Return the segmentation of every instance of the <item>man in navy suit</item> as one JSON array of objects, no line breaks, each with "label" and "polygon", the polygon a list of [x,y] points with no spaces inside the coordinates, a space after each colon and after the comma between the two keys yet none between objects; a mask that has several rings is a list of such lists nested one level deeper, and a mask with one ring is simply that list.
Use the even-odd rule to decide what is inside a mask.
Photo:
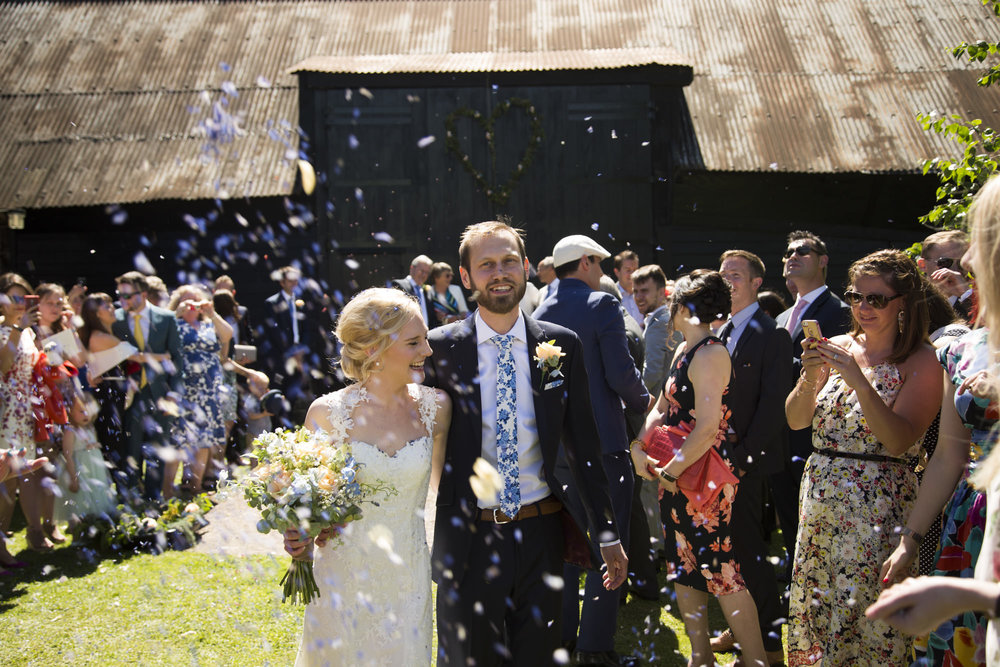
[{"label": "man in navy suit", "polygon": [[[536,319],[565,326],[580,337],[586,366],[591,400],[602,452],[602,465],[607,477],[617,526],[623,535],[628,535],[634,476],[631,461],[623,407],[642,413],[649,403],[649,395],[629,351],[621,308],[614,298],[600,290],[601,269],[600,261],[610,256],[609,252],[585,235],[573,235],[561,239],[553,249],[555,270],[560,282],[555,294],[546,299],[533,314]],[[565,565],[565,587],[563,593],[563,642],[569,646],[575,642],[574,663],[580,665],[601,665],[622,664],[613,649],[620,595],[604,588],[598,572],[587,572],[583,607],[580,611],[577,585],[580,572],[574,565]],[[566,487],[571,506],[582,503],[582,490],[576,486],[567,465],[557,467],[556,476]],[[593,539],[595,549],[600,548],[600,539]]]},{"label": "man in navy suit", "polygon": [[[170,392],[181,394],[181,347],[175,314],[169,310],[152,305],[146,298],[149,288],[145,276],[137,271],[130,271],[116,278],[118,300],[121,306],[115,313],[117,319],[112,325],[112,333],[121,340],[134,345],[148,359],[131,378],[139,388],[126,412],[127,452],[121,452],[118,467],[119,477],[127,488],[134,490],[138,488],[143,466],[145,462],[144,495],[149,500],[159,500],[164,486],[163,464],[157,452],[158,448],[167,447],[172,418],[157,405]],[[174,480],[167,480],[169,486]]]},{"label": "man in navy suit", "polygon": [[[590,561],[582,526],[606,545],[599,550],[607,567],[605,586],[615,590],[626,580],[627,568],[600,458],[580,339],[569,329],[524,316],[518,305],[525,291],[528,267],[523,240],[518,231],[501,222],[483,222],[465,229],[460,246],[460,275],[464,286],[477,294],[478,309],[472,317],[430,331],[429,340],[434,352],[427,364],[427,383],[445,390],[453,401],[453,415],[438,492],[432,564],[437,593],[438,664],[487,667],[501,664],[548,665],[567,662],[561,650],[560,578],[564,556]],[[560,446],[585,497],[582,516],[566,512],[567,496],[554,474]],[[480,457],[500,469],[503,485],[499,498],[477,497],[470,479],[475,461]],[[517,498],[513,517],[501,507]]]},{"label": "man in navy suit", "polygon": [[[740,477],[739,489],[733,507],[732,527],[734,548],[741,572],[757,608],[763,642],[771,664],[783,664],[781,599],[773,566],[767,559],[769,549],[763,538],[763,484],[765,476],[783,470],[787,456],[787,424],[784,411],[784,401],[793,384],[791,339],[787,330],[779,327],[757,304],[757,294],[765,274],[764,264],[757,255],[743,250],[729,250],[722,254],[720,272],[731,285],[732,301],[730,317],[719,333],[732,358],[733,377],[726,395],[726,404],[731,413],[727,438],[731,444],[734,464]],[[713,641],[713,650],[730,652],[735,642],[730,630]]]},{"label": "man in navy suit", "polygon": [[[817,320],[824,337],[831,338],[849,331],[851,319],[850,306],[833,293],[825,284],[829,256],[826,244],[816,235],[807,231],[793,231],[787,238],[787,246],[784,256],[784,276],[795,285],[798,296],[793,306],[776,317],[776,325],[789,331],[792,341],[793,371],[796,375],[801,369],[802,342],[805,337],[801,327],[804,320]],[[789,438],[790,456],[783,471],[771,475],[770,481],[777,515],[781,525],[788,560],[787,569],[790,574],[798,523],[798,506],[799,488],[806,461],[812,450],[811,427],[791,432]]]}]

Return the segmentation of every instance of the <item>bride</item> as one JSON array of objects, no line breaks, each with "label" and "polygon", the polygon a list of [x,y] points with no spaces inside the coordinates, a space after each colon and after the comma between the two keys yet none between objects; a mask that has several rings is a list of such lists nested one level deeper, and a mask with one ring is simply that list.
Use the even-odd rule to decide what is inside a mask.
[{"label": "bride", "polygon": [[[307,606],[296,665],[414,665],[431,663],[431,578],[423,515],[429,482],[435,490],[440,474],[451,411],[450,399],[444,392],[422,386],[424,360],[432,354],[418,302],[398,289],[372,288],[357,294],[343,310],[334,333],[342,344],[341,367],[345,375],[357,383],[315,400],[306,417],[307,428],[328,432],[334,441],[350,441],[353,455],[363,466],[363,474],[389,482],[398,492],[375,506],[365,505],[363,520],[324,531],[315,541],[314,574],[322,595]],[[312,539],[301,539],[295,530],[285,534],[285,549],[295,557],[307,556],[314,546]]]}]

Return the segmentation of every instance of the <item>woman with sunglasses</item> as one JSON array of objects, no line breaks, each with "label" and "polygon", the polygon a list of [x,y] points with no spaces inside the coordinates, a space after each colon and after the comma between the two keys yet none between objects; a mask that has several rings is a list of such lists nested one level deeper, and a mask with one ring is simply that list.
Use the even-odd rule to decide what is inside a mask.
[{"label": "woman with sunglasses", "polygon": [[808,458],[800,493],[800,516],[789,603],[789,664],[906,664],[909,656],[909,639],[884,622],[865,619],[864,610],[880,593],[879,565],[893,547],[886,535],[905,522],[917,494],[915,469],[922,434],[929,427],[941,397],[941,373],[927,338],[928,318],[924,292],[930,287],[913,261],[902,252],[886,250],[870,254],[850,266],[845,300],[851,304],[852,328],[848,334],[830,339],[805,339],[800,379],[786,401],[786,415],[791,429],[812,428],[814,453]]},{"label": "woman with sunglasses", "polygon": [[[30,459],[37,455],[34,436],[35,420],[31,407],[31,398],[35,392],[33,386],[33,369],[40,355],[32,328],[38,322],[38,305],[25,302],[27,296],[34,294],[31,285],[20,275],[13,273],[0,274],[0,310],[3,316],[3,324],[0,328],[0,450],[9,450]],[[4,545],[3,531],[8,529],[13,513],[16,493],[20,498],[21,506],[27,522],[27,539],[30,549],[41,551],[51,550],[54,546],[42,530],[42,471],[36,471],[9,480],[0,486],[0,570],[25,565],[13,558]]]}]

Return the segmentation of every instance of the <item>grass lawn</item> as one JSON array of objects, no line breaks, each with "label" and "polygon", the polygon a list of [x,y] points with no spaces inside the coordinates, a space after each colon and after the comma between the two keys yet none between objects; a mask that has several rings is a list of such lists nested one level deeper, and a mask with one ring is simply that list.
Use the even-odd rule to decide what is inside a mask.
[{"label": "grass lawn", "polygon": [[[259,556],[222,558],[189,551],[152,555],[142,554],[119,560],[103,559],[73,546],[62,546],[48,554],[19,553],[31,566],[0,578],[0,665],[292,665],[295,658],[303,608],[281,604],[278,582],[288,560]],[[676,610],[667,599],[661,605],[632,597],[619,614],[618,652],[642,656],[644,664],[685,665],[689,646]],[[710,607],[710,624],[715,629],[723,627],[721,611],[713,601]],[[25,548],[23,526],[9,548],[16,555]],[[735,656],[719,655],[719,663],[729,663]]]}]

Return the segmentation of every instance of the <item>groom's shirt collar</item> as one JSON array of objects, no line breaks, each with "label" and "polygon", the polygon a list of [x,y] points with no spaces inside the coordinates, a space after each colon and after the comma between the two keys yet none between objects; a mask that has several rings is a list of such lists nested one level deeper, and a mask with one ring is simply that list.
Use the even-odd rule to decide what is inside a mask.
[{"label": "groom's shirt collar", "polygon": [[[477,309],[474,319],[477,339],[477,345],[488,341],[497,335],[502,335],[495,331],[487,324],[483,321]],[[527,337],[526,326],[523,312],[518,309],[518,317],[513,327],[507,333],[507,335],[512,335],[514,339],[522,343],[527,344]]]}]

